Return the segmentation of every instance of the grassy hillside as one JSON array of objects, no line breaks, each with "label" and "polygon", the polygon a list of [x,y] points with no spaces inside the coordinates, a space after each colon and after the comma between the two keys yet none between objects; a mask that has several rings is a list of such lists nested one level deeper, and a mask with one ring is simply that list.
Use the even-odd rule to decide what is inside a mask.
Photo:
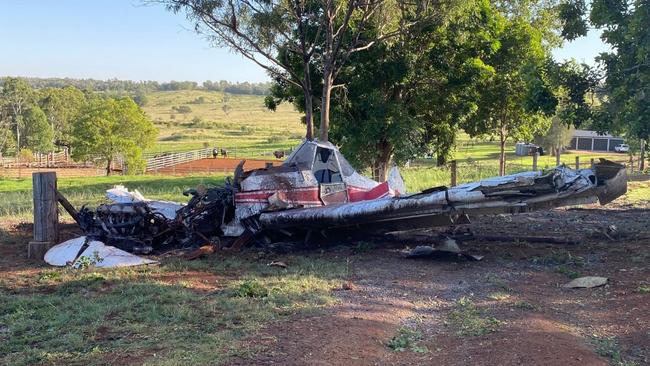
[{"label": "grassy hillside", "polygon": [[[216,146],[221,148],[272,151],[279,148],[286,148],[297,145],[304,134],[304,127],[300,121],[301,115],[288,104],[282,105],[274,112],[268,110],[264,105],[264,96],[226,94],[217,92],[193,90],[195,91],[179,91],[155,92],[148,95],[148,104],[143,108],[152,119],[160,131],[158,142],[149,152],[177,151],[202,148],[206,144],[211,147]],[[179,112],[188,107],[190,111],[185,113]]]}]

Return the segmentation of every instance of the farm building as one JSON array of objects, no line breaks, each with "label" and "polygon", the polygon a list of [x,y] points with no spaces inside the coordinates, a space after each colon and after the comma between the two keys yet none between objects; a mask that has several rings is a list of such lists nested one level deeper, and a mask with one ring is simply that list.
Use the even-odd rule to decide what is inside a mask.
[{"label": "farm building", "polygon": [[623,137],[618,137],[607,134],[599,134],[595,131],[583,130],[575,130],[574,134],[570,143],[567,149],[574,150],[601,151],[614,151],[614,146],[625,143]]}]

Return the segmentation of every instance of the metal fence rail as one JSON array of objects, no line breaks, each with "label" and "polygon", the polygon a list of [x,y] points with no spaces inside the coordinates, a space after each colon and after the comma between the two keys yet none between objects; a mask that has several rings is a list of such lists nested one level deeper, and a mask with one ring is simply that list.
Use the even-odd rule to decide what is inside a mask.
[{"label": "metal fence rail", "polygon": [[156,171],[163,168],[177,165],[183,163],[193,161],[210,157],[212,153],[212,149],[208,148],[203,148],[203,149],[174,153],[164,153],[147,159],[146,166],[146,171]]}]

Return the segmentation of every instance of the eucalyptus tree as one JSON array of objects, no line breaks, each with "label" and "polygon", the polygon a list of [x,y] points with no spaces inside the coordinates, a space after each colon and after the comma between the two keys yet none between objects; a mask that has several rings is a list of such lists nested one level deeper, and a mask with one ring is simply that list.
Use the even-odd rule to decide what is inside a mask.
[{"label": "eucalyptus tree", "polygon": [[25,127],[23,117],[23,113],[26,108],[35,101],[35,95],[34,91],[28,83],[24,79],[18,78],[8,77],[4,79],[0,93],[0,99],[2,99],[4,106],[7,110],[7,115],[11,120],[11,124],[15,132],[14,137],[16,140],[15,148],[17,154],[21,147],[21,134]]},{"label": "eucalyptus tree", "polygon": [[[369,48],[378,40],[395,34],[394,23],[385,20],[389,14],[385,14],[382,25],[371,39],[362,36],[363,31],[373,16],[381,11],[384,0],[151,0],[166,5],[169,10],[176,12],[185,12],[190,20],[194,22],[196,31],[205,36],[217,46],[225,46],[247,58],[266,70],[274,79],[298,88],[302,91],[308,140],[312,138],[314,97],[311,73],[314,59],[321,70],[322,82],[320,97],[320,140],[328,141],[329,117],[331,93],[341,69],[353,53]],[[291,61],[297,57],[301,66],[298,70]],[[353,24],[355,31],[349,32]]]},{"label": "eucalyptus tree", "polygon": [[81,111],[86,102],[84,94],[78,89],[72,86],[67,86],[63,88],[46,88],[39,92],[39,105],[45,114],[53,132],[52,137],[53,145],[69,147],[71,140],[72,124],[78,118]]}]

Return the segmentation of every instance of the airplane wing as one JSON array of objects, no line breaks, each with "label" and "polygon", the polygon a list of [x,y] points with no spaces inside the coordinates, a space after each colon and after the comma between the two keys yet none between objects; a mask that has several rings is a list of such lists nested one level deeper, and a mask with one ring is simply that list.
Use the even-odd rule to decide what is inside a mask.
[{"label": "airplane wing", "polygon": [[262,212],[253,225],[246,225],[254,231],[300,228],[305,229],[324,229],[368,226],[378,230],[393,231],[424,227],[450,225],[466,215],[473,215],[526,212],[557,207],[599,202],[605,204],[622,195],[627,191],[627,177],[624,165],[602,159],[593,168],[577,170],[562,166],[542,172],[538,171],[521,173],[469,183],[450,188],[440,187],[409,196],[393,197],[357,202],[336,204],[318,207]]}]

